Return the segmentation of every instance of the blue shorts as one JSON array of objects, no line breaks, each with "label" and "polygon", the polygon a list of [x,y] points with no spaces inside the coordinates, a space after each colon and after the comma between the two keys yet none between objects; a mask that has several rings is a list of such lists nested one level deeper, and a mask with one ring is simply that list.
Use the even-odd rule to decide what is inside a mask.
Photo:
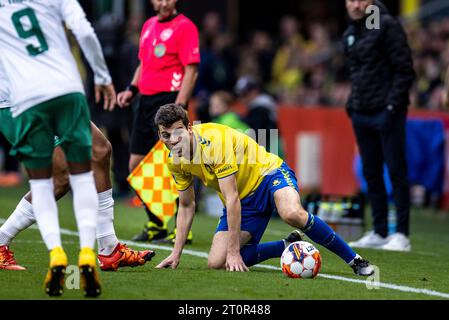
[{"label": "blue shorts", "polygon": [[[274,196],[275,191],[289,186],[295,188],[299,194],[299,189],[295,175],[292,169],[289,168],[285,162],[272,174],[265,176],[258,188],[251,194],[241,200],[241,214],[242,218],[241,225],[241,230],[249,232],[252,236],[249,244],[255,244],[259,243],[271,217],[276,211]],[[228,231],[227,216],[226,208],[223,208],[223,214],[220,218],[218,225],[215,232],[224,231]]]}]

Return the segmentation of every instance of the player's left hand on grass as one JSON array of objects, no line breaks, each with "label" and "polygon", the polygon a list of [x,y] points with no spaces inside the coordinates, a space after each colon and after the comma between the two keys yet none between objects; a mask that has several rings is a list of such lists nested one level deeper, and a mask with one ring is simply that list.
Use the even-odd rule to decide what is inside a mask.
[{"label": "player's left hand on grass", "polygon": [[179,264],[179,257],[176,255],[171,254],[170,256],[165,259],[159,264],[155,267],[160,269],[163,268],[167,268],[176,269]]},{"label": "player's left hand on grass", "polygon": [[115,107],[117,101],[116,100],[116,94],[114,86],[111,84],[107,85],[96,85],[95,88],[95,103],[99,103],[102,96],[103,98],[103,108],[104,110],[113,111]]},{"label": "player's left hand on grass", "polygon": [[228,271],[235,272],[233,271],[241,272],[245,272],[249,271],[248,267],[245,264],[240,254],[238,253],[229,253],[227,254],[226,263],[226,270]]}]

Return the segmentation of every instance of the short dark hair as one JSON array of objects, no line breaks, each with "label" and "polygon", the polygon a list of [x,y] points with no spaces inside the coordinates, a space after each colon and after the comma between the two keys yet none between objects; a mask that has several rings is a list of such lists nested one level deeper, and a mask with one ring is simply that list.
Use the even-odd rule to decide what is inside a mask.
[{"label": "short dark hair", "polygon": [[180,105],[171,103],[172,104],[167,104],[159,108],[155,116],[155,122],[156,126],[161,125],[165,127],[170,127],[174,123],[181,120],[185,127],[188,127],[189,121],[187,113],[184,108]]}]

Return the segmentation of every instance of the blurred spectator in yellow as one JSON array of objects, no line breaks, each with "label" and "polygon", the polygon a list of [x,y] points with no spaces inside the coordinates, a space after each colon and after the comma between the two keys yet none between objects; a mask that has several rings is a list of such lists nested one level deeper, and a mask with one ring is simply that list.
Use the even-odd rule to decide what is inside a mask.
[{"label": "blurred spectator in yellow", "polygon": [[272,68],[272,73],[273,91],[282,101],[288,103],[297,101],[297,88],[302,84],[303,78],[302,70],[305,63],[305,42],[300,32],[300,25],[298,20],[294,16],[283,16],[280,23],[281,39],[282,42],[275,55]]}]

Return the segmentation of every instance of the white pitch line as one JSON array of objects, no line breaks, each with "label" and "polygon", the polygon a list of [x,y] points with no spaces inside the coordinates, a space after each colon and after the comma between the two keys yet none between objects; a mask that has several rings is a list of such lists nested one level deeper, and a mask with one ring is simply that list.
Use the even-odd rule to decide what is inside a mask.
[{"label": "white pitch line", "polygon": [[[444,298],[449,299],[449,293],[445,293],[432,290],[411,287],[387,283],[379,282],[375,282],[344,277],[325,274],[320,273],[318,276],[329,279],[368,285],[373,288],[380,287],[388,289],[411,293],[415,293]],[[133,246],[139,246],[144,248],[155,249],[159,249],[168,251],[172,251],[172,247],[157,245],[144,244],[132,241],[119,240]],[[199,257],[207,258],[208,254],[204,252],[183,249],[183,253]],[[275,266],[258,264],[253,267],[275,270],[281,270],[281,268]]]},{"label": "white pitch line", "polygon": [[[325,274],[320,273],[318,276],[329,279],[337,280],[355,283],[364,284],[369,284],[373,288],[380,287],[399,291],[413,293],[423,294],[431,296],[435,296],[449,299],[449,294],[427,289],[423,289],[405,286],[386,283],[378,282],[371,282],[369,281],[350,278]],[[281,270],[281,268],[273,266],[267,265],[257,265],[258,267],[262,267],[268,269],[277,270]]]},{"label": "white pitch line", "polygon": [[[380,282],[374,282],[332,275],[319,273],[321,274],[317,275],[323,278],[353,283],[369,285],[374,288],[379,287],[404,292],[421,294],[449,299],[449,293],[445,293],[432,290],[412,287]],[[166,251],[172,251],[173,248],[168,246],[141,243],[128,240],[120,239],[119,241],[130,245],[144,248],[165,250]],[[187,249],[184,249],[182,253],[203,258],[207,258],[208,254],[204,252]],[[61,234],[78,237],[78,233],[74,231],[61,228]],[[269,265],[263,265],[259,264],[254,266],[255,267],[273,270],[282,270],[278,267]],[[38,229],[36,225],[33,225],[29,228]],[[0,223],[4,223],[5,219],[0,218]]]}]

